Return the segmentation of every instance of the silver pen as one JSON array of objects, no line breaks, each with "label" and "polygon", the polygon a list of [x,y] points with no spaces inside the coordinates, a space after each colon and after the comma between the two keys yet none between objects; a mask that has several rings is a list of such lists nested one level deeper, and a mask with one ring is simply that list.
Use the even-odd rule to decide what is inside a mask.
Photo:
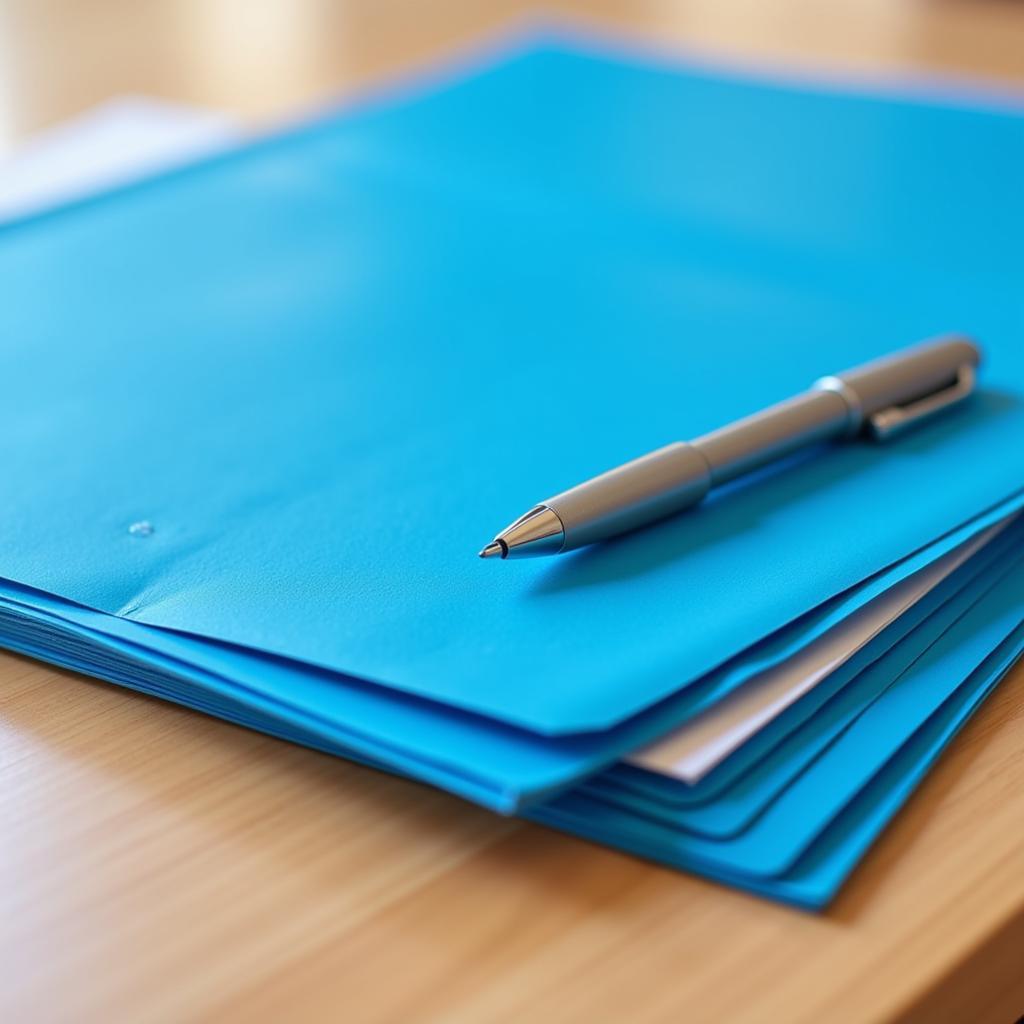
[{"label": "silver pen", "polygon": [[973,342],[963,337],[949,337],[925,342],[845,372],[820,379],[804,393],[688,442],[673,443],[608,471],[541,502],[496,535],[479,553],[481,558],[507,558],[551,555],[567,552],[640,527],[698,504],[712,489],[808,445],[862,435],[884,440],[967,397],[973,390],[981,352]]}]

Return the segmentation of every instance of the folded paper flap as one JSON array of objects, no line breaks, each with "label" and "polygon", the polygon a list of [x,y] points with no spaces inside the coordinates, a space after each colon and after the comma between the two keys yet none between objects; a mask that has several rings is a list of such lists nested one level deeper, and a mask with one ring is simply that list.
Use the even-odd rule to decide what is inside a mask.
[{"label": "folded paper flap", "polygon": [[[789,621],[1004,499],[1024,481],[1024,355],[1016,332],[1006,225],[1024,218],[1024,197],[1002,188],[999,168],[1024,157],[1019,118],[814,96],[544,51],[415,102],[325,122],[75,211],[0,234],[0,373],[8,383],[3,455],[11,501],[0,507],[1,575],[102,610],[311,662],[547,733],[600,729],[637,713]],[[480,541],[524,504],[660,444],[709,429],[882,352],[953,327],[978,335],[988,356],[982,394],[965,409],[881,450],[854,444],[780,470],[672,521],[553,564],[486,565],[474,557]],[[926,251],[920,225],[958,237],[991,231],[983,253]],[[507,359],[528,338],[537,361]],[[936,160],[969,144],[973,159]]]}]

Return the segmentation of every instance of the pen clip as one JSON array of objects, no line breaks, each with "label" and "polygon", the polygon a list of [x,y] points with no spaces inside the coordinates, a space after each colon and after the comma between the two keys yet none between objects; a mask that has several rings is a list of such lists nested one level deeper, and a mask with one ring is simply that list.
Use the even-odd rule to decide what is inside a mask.
[{"label": "pen clip", "polygon": [[974,366],[965,363],[959,369],[954,383],[937,392],[904,405],[896,406],[881,410],[868,418],[866,425],[867,431],[874,440],[884,441],[903,432],[919,422],[967,398],[974,391],[976,376]]}]

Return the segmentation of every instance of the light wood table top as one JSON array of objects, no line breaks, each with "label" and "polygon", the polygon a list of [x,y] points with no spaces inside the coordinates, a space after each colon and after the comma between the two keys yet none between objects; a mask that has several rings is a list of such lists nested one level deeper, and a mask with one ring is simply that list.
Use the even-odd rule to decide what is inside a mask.
[{"label": "light wood table top", "polygon": [[[11,1022],[352,1021],[608,1021],[853,1022],[893,1020],[1008,1022],[1024,1011],[1024,671],[1019,670],[997,691],[869,856],[830,912],[815,918],[520,822],[505,820],[453,798],[20,657],[0,653],[0,1019]],[[419,64],[530,10],[522,3],[274,0],[0,0],[0,148],[116,93],[139,92],[219,107],[252,119],[270,118]],[[908,0],[639,2],[596,1],[547,5],[664,44],[772,63],[859,72],[932,70],[1024,85],[1024,7],[1010,3]]]}]

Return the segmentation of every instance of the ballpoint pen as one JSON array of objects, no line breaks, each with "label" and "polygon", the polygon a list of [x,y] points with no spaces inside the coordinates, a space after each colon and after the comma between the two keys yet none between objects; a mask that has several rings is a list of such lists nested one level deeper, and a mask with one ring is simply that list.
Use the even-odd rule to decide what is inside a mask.
[{"label": "ballpoint pen", "polygon": [[967,397],[973,390],[980,353],[974,342],[960,336],[928,341],[839,374],[819,379],[808,391],[688,442],[675,442],[608,471],[541,502],[496,535],[479,553],[481,558],[510,558],[559,554],[627,532],[698,504],[712,489],[809,445],[862,435],[884,440]]}]

